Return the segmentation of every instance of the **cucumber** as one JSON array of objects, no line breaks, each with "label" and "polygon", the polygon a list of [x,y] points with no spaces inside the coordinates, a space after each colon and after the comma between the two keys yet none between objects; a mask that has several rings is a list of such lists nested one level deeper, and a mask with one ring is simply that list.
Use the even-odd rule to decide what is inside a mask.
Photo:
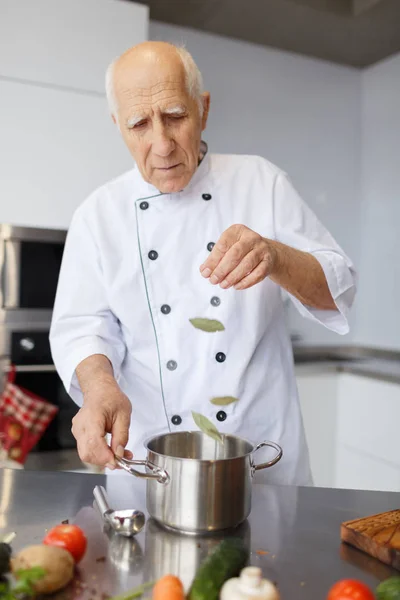
[{"label": "cucumber", "polygon": [[400,576],[394,576],[384,581],[378,585],[376,592],[376,596],[378,600],[400,600]]},{"label": "cucumber", "polygon": [[10,545],[4,542],[0,542],[0,577],[4,575],[10,571],[10,560],[12,551]]},{"label": "cucumber", "polygon": [[227,538],[220,543],[206,558],[200,566],[197,572],[188,595],[188,600],[218,600],[219,593],[225,581],[238,575],[247,562],[248,558],[248,551],[241,538]]}]

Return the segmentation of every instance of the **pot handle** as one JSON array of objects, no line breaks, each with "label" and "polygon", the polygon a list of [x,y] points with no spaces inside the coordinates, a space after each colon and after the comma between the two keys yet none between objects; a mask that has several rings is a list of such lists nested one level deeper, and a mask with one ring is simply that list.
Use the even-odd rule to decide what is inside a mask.
[{"label": "pot handle", "polygon": [[[168,483],[169,479],[169,474],[165,470],[160,468],[146,460],[130,460],[116,456],[115,455],[115,460],[116,464],[129,473],[137,477],[147,479],[152,479],[162,484]],[[147,467],[150,473],[145,472],[141,472],[135,469],[134,466],[142,466]]]},{"label": "pot handle", "polygon": [[253,472],[267,468],[272,466],[279,462],[283,455],[283,451],[281,447],[277,444],[273,442],[267,441],[263,441],[257,445],[253,452],[253,454],[260,449],[264,447],[270,447],[274,448],[277,452],[276,456],[271,460],[267,462],[259,464],[252,463]]}]

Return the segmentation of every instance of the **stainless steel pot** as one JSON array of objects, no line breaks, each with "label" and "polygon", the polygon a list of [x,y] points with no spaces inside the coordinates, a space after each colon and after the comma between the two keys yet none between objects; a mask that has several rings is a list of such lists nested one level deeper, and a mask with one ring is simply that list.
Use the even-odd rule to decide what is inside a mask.
[{"label": "stainless steel pot", "polygon": [[[248,517],[251,507],[252,478],[255,472],[275,465],[281,458],[283,453],[280,446],[272,442],[262,442],[255,447],[244,439],[231,435],[223,435],[223,444],[200,432],[177,432],[154,437],[146,442],[147,460],[135,460],[117,459],[118,464],[124,469],[135,476],[147,479],[147,509],[150,515],[165,527],[193,534],[202,534],[236,527]],[[253,458],[255,452],[264,447],[272,447],[277,453],[271,461],[255,465]],[[145,467],[146,471],[142,472],[136,470],[137,465]]]}]

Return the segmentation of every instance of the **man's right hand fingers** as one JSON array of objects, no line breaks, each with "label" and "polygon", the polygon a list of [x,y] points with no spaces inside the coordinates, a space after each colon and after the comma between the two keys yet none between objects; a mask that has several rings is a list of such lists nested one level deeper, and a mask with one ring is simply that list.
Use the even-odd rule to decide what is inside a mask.
[{"label": "man's right hand fingers", "polygon": [[121,458],[124,457],[124,453],[125,447],[128,442],[129,437],[130,413],[120,410],[117,415],[112,430],[111,447],[114,453]]},{"label": "man's right hand fingers", "polygon": [[[124,457],[125,446],[128,442],[131,411],[131,403],[125,395],[120,392],[117,396],[107,403],[98,403],[98,399],[91,399],[87,397],[85,403],[73,420],[72,432],[77,441],[79,455],[82,460],[91,464],[112,468],[116,466],[114,455]],[[111,433],[111,449],[107,444],[105,437],[107,433]]]},{"label": "man's right hand fingers", "polygon": [[77,441],[77,447],[79,456],[83,462],[95,465],[102,466],[107,464],[114,465],[114,456],[105,439],[105,423],[102,419],[96,420],[89,420],[86,415],[82,415],[78,414],[73,421],[72,433]]},{"label": "man's right hand fingers", "polygon": [[82,461],[91,464],[101,466],[105,466],[106,464],[110,467],[114,465],[114,457],[112,452],[103,436],[97,436],[93,437],[89,435],[77,440],[78,453]]}]

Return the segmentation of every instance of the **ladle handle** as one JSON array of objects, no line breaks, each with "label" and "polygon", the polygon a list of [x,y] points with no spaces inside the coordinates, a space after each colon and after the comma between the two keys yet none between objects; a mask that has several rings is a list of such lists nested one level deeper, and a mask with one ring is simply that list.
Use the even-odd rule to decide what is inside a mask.
[{"label": "ladle handle", "polygon": [[103,517],[106,513],[111,512],[111,508],[109,504],[107,494],[103,486],[96,486],[93,492],[96,502]]}]

